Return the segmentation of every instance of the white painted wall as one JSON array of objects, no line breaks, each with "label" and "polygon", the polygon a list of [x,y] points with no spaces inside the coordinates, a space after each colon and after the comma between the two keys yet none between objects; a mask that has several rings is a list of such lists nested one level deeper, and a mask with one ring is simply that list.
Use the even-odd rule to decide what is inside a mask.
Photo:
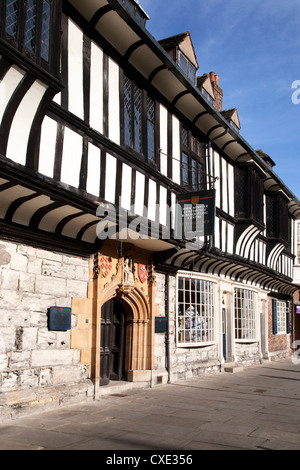
[{"label": "white painted wall", "polygon": [[27,146],[32,124],[39,105],[48,87],[38,80],[36,80],[32,85],[21,102],[16,112],[11,126],[7,148],[7,157],[19,164],[25,165],[26,161]]},{"label": "white painted wall", "polygon": [[39,163],[38,171],[44,175],[53,178],[54,167],[55,157],[55,153],[57,130],[57,122],[47,116],[44,119],[41,130],[40,150]]},{"label": "white painted wall", "polygon": [[109,88],[108,95],[109,93],[108,106],[108,111],[109,115],[108,118],[109,136],[108,134],[109,139],[119,145],[120,143],[120,101],[119,94],[120,96],[119,85],[119,68],[118,64],[111,59],[109,59]]},{"label": "white painted wall", "polygon": [[89,142],[88,151],[88,157],[87,180],[87,186],[86,188],[87,192],[96,196],[99,196],[100,186],[101,159],[101,152],[99,148],[90,143]]},{"label": "white painted wall", "polygon": [[61,177],[61,182],[62,182],[71,186],[78,188],[79,184],[80,173],[82,156],[82,137],[70,129],[66,127],[65,130],[63,148],[62,160]]},{"label": "white painted wall", "polygon": [[180,149],[180,138],[181,140],[180,131],[180,123],[178,119],[174,116],[172,118],[172,149],[173,147],[172,174],[173,178],[172,178],[175,183],[180,184],[181,180],[180,169],[181,154]]},{"label": "white painted wall", "polygon": [[103,133],[103,51],[93,42],[91,42],[91,67],[90,74],[91,72],[90,93],[90,126],[98,132]]},{"label": "white painted wall", "polygon": [[83,96],[83,34],[80,28],[69,18],[68,29],[68,88],[69,110],[71,112],[83,120],[84,115]]},{"label": "white painted wall", "polygon": [[107,153],[106,156],[106,164],[105,185],[105,200],[113,204],[115,204],[115,199],[116,177],[116,158],[111,155]]}]

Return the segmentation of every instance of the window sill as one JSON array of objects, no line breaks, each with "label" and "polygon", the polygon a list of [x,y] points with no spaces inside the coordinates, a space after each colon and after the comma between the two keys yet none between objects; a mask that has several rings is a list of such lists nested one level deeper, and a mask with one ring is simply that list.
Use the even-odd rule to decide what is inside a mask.
[{"label": "window sill", "polygon": [[200,342],[190,343],[177,343],[176,346],[178,348],[192,349],[197,348],[203,348],[209,346],[215,345],[217,343],[214,341],[210,341],[212,342],[204,342],[198,343]]}]

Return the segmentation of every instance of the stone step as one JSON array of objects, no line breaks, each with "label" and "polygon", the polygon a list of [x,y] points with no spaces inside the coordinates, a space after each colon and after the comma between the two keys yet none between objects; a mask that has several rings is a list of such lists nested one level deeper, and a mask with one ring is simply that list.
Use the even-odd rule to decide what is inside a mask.
[{"label": "stone step", "polygon": [[242,366],[237,364],[234,362],[232,363],[226,363],[224,366],[224,372],[231,373],[235,373],[243,371],[243,367]]}]

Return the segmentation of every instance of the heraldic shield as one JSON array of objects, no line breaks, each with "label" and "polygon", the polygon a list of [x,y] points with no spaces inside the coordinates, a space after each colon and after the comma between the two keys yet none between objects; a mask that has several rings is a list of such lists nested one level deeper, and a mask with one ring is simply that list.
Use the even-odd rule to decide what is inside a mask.
[{"label": "heraldic shield", "polygon": [[138,268],[139,278],[142,283],[146,282],[146,281],[148,277],[148,267],[146,265],[140,264],[139,265],[139,270]]}]

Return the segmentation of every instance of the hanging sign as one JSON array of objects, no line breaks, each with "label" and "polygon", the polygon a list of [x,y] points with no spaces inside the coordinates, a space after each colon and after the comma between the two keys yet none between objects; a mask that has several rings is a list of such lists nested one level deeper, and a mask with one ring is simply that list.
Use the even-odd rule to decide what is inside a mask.
[{"label": "hanging sign", "polygon": [[215,190],[208,190],[206,191],[201,191],[178,195],[176,202],[176,213],[175,234],[175,238],[180,239],[186,238],[187,239],[191,239],[204,236],[214,235],[215,225],[216,206],[215,201]]}]

